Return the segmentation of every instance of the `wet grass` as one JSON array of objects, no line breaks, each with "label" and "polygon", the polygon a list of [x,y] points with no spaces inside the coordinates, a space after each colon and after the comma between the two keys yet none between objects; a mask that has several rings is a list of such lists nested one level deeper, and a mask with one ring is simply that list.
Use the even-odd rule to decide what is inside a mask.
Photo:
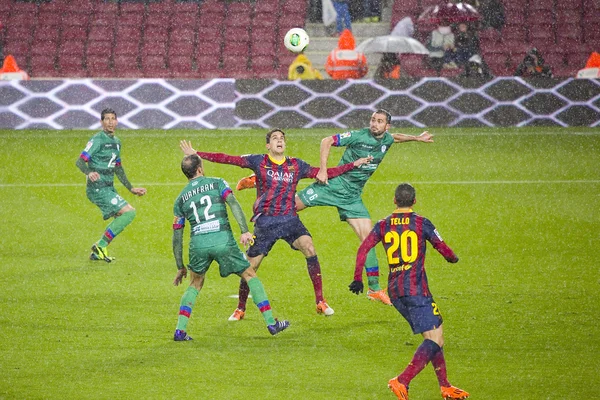
[{"label": "wet grass", "polygon": [[[93,132],[69,131],[0,131],[0,237],[0,398],[33,399],[201,398],[206,399],[392,399],[386,381],[403,370],[420,342],[395,310],[353,295],[346,289],[352,278],[358,240],[330,207],[303,211],[300,216],[311,231],[323,269],[325,293],[336,314],[329,318],[315,315],[312,291],[302,256],[283,243],[277,244],[259,271],[277,316],[289,319],[293,327],[276,337],[270,337],[256,309],[249,309],[246,320],[233,324],[226,320],[236,306],[237,278],[221,279],[213,267],[197,302],[188,328],[195,341],[175,344],[172,339],[182,288],[170,285],[176,272],[171,253],[172,202],[186,181],[179,170],[178,139],[189,138],[198,149],[239,154],[264,151],[264,130],[225,131],[121,131],[123,164],[132,183],[147,187],[149,195],[137,199],[116,187],[139,211],[136,220],[110,246],[117,261],[111,264],[88,262],[88,250],[105,226],[97,209],[86,199],[82,175],[73,164]],[[593,399],[600,346],[596,310],[600,297],[597,254],[600,243],[600,137],[597,129],[526,128],[522,129],[435,129],[436,144],[406,143],[394,147],[365,189],[364,199],[375,221],[392,212],[393,189],[401,181],[414,183],[419,198],[415,210],[430,218],[462,261],[449,265],[431,248],[427,260],[431,288],[445,318],[446,353],[450,382],[471,392],[473,399]],[[317,165],[320,139],[334,130],[288,130],[288,153]],[[430,366],[411,383],[411,400],[439,398],[437,383]],[[206,174],[222,176],[233,184],[247,172],[238,168],[207,163]],[[235,193],[247,214],[251,213],[253,191]],[[342,149],[332,150],[331,165],[338,161]]]}]

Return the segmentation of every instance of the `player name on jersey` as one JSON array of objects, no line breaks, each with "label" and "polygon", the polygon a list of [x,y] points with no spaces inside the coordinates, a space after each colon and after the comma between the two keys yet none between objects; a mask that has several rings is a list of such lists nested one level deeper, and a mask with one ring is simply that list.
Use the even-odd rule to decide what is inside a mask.
[{"label": "player name on jersey", "polygon": [[215,190],[214,183],[210,183],[198,187],[191,190],[187,192],[181,196],[182,202],[186,201],[195,195],[201,193],[211,190]]}]

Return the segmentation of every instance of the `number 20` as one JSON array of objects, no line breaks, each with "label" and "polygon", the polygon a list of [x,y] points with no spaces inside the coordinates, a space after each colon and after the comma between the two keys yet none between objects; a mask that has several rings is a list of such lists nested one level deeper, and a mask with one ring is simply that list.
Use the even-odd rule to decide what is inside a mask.
[{"label": "number 20", "polygon": [[400,235],[395,231],[386,232],[384,239],[385,243],[391,244],[387,251],[388,264],[392,265],[400,263],[400,259],[398,256],[398,250],[400,247],[400,254],[402,263],[412,263],[418,258],[418,240],[417,235],[414,231],[406,230]]}]

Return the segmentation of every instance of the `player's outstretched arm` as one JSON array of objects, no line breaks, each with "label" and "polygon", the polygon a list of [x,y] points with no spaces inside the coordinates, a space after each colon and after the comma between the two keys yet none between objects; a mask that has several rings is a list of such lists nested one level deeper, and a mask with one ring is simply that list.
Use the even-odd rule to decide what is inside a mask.
[{"label": "player's outstretched arm", "polygon": [[429,131],[425,131],[418,136],[414,135],[410,135],[399,133],[393,133],[391,134],[394,139],[394,143],[400,143],[412,141],[415,141],[427,143],[434,143],[433,135],[428,132]]}]

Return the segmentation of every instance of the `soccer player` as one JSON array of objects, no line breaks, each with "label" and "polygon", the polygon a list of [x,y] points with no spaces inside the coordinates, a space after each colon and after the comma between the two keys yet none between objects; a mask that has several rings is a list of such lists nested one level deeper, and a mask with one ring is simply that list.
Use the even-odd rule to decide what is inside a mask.
[{"label": "soccer player", "polygon": [[[266,134],[267,154],[255,154],[235,156],[218,153],[196,152],[203,159],[219,163],[235,165],[253,170],[257,177],[257,198],[253,207],[253,215],[255,242],[247,251],[250,263],[255,271],[278,239],[284,240],[295,250],[300,250],[306,259],[307,269],[314,288],[317,313],[329,316],[335,312],[328,304],[323,296],[321,270],[319,260],[310,234],[297,215],[294,198],[299,180],[305,178],[314,178],[320,170],[300,159],[283,155],[286,147],[285,134],[281,129],[274,129]],[[238,306],[228,320],[237,321],[244,318],[249,286],[241,279]],[[365,163],[369,162],[370,158],[361,158],[349,163],[326,170],[327,176],[332,177],[339,175]],[[179,144],[186,155],[196,153],[189,142],[183,141]]]},{"label": "soccer player", "polygon": [[118,123],[116,111],[106,107],[101,113],[101,124],[103,129],[92,137],[76,162],[77,167],[85,174],[87,183],[86,192],[88,199],[99,207],[105,220],[114,217],[113,221],[108,225],[99,241],[94,244],[91,249],[90,259],[111,262],[115,258],[108,255],[107,247],[117,235],[123,231],[133,220],[136,215],[136,210],[123,198],[117,193],[114,187],[114,176],[116,175],[121,183],[132,193],[138,196],[146,195],[146,189],[133,187],[127,178],[121,162],[120,154],[121,148],[121,140],[114,135]]},{"label": "soccer player", "polygon": [[446,365],[443,350],[444,340],[442,326],[442,317],[429,289],[425,268],[425,261],[427,241],[450,263],[458,263],[458,257],[443,240],[431,221],[413,211],[412,207],[416,202],[416,191],[409,183],[403,183],[396,188],[394,202],[397,208],[390,216],[377,222],[359,248],[356,260],[354,280],[349,287],[353,293],[358,294],[363,292],[362,273],[368,254],[379,242],[383,243],[389,264],[388,291],[393,305],[408,322],[414,334],[422,334],[424,340],[415,353],[412,360],[404,371],[398,376],[389,380],[388,386],[399,399],[408,400],[408,390],[411,380],[431,362],[437,377],[443,399],[465,399],[469,397],[469,393],[451,385],[447,378]]},{"label": "soccer player", "polygon": [[190,285],[182,296],[178,320],[174,338],[175,342],[193,340],[186,332],[187,324],[197,297],[204,284],[205,276],[213,260],[218,263],[221,277],[226,277],[231,274],[239,275],[247,284],[254,302],[261,312],[270,333],[275,335],[289,327],[289,321],[277,321],[273,316],[268,298],[261,282],[245,256],[238,246],[233,236],[225,205],[229,206],[242,232],[240,242],[246,247],[254,241],[252,235],[249,231],[242,208],[226,182],[220,178],[204,177],[201,158],[195,154],[184,156],[181,165],[182,171],[189,181],[177,198],[174,205],[173,240],[173,251],[178,270],[174,282],[175,286],[179,285],[187,274],[183,261],[183,232],[186,219],[190,224],[189,264],[190,274]]},{"label": "soccer player", "polygon": [[[370,215],[362,200],[363,188],[368,180],[373,174],[393,144],[411,141],[428,143],[433,142],[432,135],[426,131],[418,136],[387,132],[391,126],[391,116],[387,111],[380,109],[372,114],[369,128],[351,131],[327,137],[321,141],[320,150],[320,169],[316,178],[318,182],[311,185],[299,192],[296,197],[296,209],[300,211],[308,207],[321,206],[332,206],[337,208],[341,221],[346,221],[357,235],[361,242],[365,239],[372,227]],[[328,157],[332,146],[345,146],[346,149],[338,165],[356,160],[362,157],[372,157],[372,161],[333,179],[329,180],[326,173]],[[366,271],[369,289],[367,295],[368,299],[391,305],[390,299],[379,284],[379,268],[375,250],[368,254],[366,266]],[[238,191],[253,186],[253,176],[241,180],[237,185]]]}]

